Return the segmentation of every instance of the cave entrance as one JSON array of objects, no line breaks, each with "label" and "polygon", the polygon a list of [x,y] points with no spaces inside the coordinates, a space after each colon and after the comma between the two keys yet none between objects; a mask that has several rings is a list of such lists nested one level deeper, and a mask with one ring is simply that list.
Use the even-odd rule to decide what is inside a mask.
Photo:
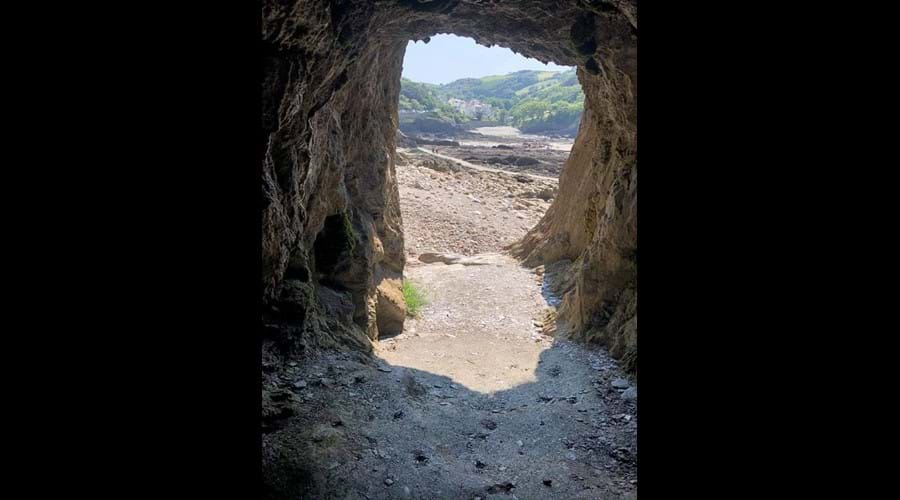
[{"label": "cave entrance", "polygon": [[[488,2],[472,0],[266,2],[262,20],[266,51],[263,110],[266,145],[263,161],[263,278],[265,303],[295,314],[269,329],[309,346],[314,356],[298,358],[264,347],[264,417],[285,422],[283,428],[264,435],[264,472],[270,498],[342,497],[481,498],[501,492],[527,498],[578,496],[588,488],[604,498],[630,498],[636,479],[636,388],[609,356],[569,340],[607,343],[621,359],[636,351],[636,78],[637,26],[635,1]],[[525,68],[497,68],[481,73],[426,80],[452,67],[453,55],[470,67],[490,60],[458,48],[439,56],[427,55],[443,41],[441,33],[454,33],[576,68],[576,75],[530,67],[539,74],[528,85],[512,88]],[[556,301],[542,294],[545,276],[561,274],[556,263],[578,262],[566,269],[566,291],[556,319]],[[572,109],[582,118],[568,121],[572,147],[552,148]],[[433,64],[416,75],[409,60],[420,48]],[[567,87],[584,86],[577,102],[553,105]],[[415,284],[427,303],[411,310],[407,282]],[[297,464],[305,464],[316,484],[295,480]],[[373,351],[376,359],[350,352],[343,349]]]},{"label": "cave entrance", "polygon": [[470,38],[442,33],[421,41],[409,41],[405,51],[399,92],[395,166],[403,228],[405,262],[403,291],[408,315],[401,332],[379,332],[385,362],[445,377],[471,390],[489,394],[536,382],[543,353],[552,344],[553,312],[558,302],[546,295],[542,276],[507,255],[508,246],[520,240],[540,221],[558,193],[559,177],[572,149],[584,109],[584,97],[575,67],[546,64],[498,46],[487,47]]},{"label": "cave entrance", "polygon": [[404,56],[398,106],[397,171],[408,261],[424,253],[448,253],[466,256],[497,251],[522,238],[541,218],[558,192],[558,179],[577,135],[584,107],[584,95],[574,67],[546,64],[499,46],[479,45],[474,39],[448,34],[440,34],[418,41],[409,41]]}]

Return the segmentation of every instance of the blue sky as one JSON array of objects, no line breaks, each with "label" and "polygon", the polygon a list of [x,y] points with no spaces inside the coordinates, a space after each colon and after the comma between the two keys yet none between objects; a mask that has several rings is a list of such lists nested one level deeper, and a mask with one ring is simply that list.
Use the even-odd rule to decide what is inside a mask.
[{"label": "blue sky", "polygon": [[442,34],[431,37],[431,41],[427,45],[423,42],[409,42],[403,64],[402,76],[413,81],[440,84],[447,83],[462,78],[477,78],[490,75],[500,75],[522,70],[546,70],[553,71],[570,69],[553,63],[545,65],[539,61],[517,54],[506,48],[495,46],[489,48],[476,44],[474,39]]}]

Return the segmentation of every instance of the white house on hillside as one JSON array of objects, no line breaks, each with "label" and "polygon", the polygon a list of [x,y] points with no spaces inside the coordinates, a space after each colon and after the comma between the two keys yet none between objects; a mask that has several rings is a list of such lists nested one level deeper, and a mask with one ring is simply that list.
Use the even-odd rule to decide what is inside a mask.
[{"label": "white house on hillside", "polygon": [[448,102],[452,107],[471,118],[483,119],[492,117],[493,109],[491,105],[477,100],[466,101],[455,98],[449,98]]}]

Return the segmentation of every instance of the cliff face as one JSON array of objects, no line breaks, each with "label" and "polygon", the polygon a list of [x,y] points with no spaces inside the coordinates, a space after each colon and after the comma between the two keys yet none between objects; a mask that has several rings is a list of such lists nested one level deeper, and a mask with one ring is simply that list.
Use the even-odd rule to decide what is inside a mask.
[{"label": "cliff face", "polygon": [[637,207],[636,119],[634,61],[626,59],[610,62],[608,66],[627,69],[600,75],[592,75],[580,70],[579,76],[586,95],[586,108],[575,144],[560,177],[559,195],[542,220],[511,250],[528,265],[548,264],[564,259],[573,261],[557,284],[565,292],[558,314],[576,338],[606,344],[613,355],[624,360],[627,369],[636,369],[637,355],[636,307]]},{"label": "cliff face", "polygon": [[616,355],[636,360],[635,269],[636,245],[636,32],[635,1],[562,0],[558,1],[423,0],[363,1],[266,0],[263,15],[264,72],[263,89],[262,181],[264,320],[267,338],[287,348],[346,345],[366,351],[380,334],[401,330],[405,311],[399,289],[404,264],[402,227],[394,168],[395,133],[401,68],[406,42],[444,32],[473,37],[482,44],[498,44],[543,61],[576,66],[586,96],[586,108],[578,138],[561,177],[559,196],[542,221],[512,250],[528,264],[548,263],[565,258],[573,261],[566,278],[569,287],[560,316],[581,337],[607,343]]}]

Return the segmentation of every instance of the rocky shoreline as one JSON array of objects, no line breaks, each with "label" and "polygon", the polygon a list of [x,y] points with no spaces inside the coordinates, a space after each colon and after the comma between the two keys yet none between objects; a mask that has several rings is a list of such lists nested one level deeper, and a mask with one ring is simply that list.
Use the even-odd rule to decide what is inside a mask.
[{"label": "rocky shoreline", "polygon": [[431,134],[409,135],[398,131],[397,146],[408,149],[420,147],[475,164],[505,170],[558,178],[571,148],[571,139],[524,135],[512,136],[488,135],[471,131],[452,135],[435,135]]}]

